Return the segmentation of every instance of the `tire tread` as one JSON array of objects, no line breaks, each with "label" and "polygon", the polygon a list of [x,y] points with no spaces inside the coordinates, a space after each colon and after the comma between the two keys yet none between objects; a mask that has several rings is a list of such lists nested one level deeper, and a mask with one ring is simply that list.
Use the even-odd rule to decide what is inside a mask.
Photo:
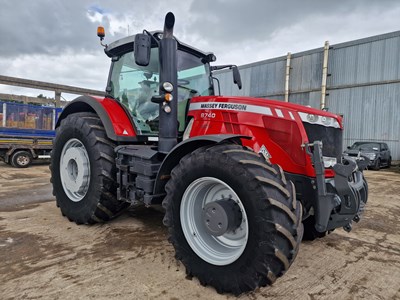
[{"label": "tire tread", "polygon": [[[73,212],[68,215],[69,212],[65,211],[57,198],[57,203],[60,207],[63,215],[66,215],[69,220],[79,224],[85,224],[102,223],[111,219],[117,215],[129,205],[127,203],[118,201],[115,196],[117,184],[116,179],[116,171],[114,153],[115,143],[109,139],[106,134],[105,129],[100,119],[96,114],[88,112],[69,114],[65,119],[62,120],[60,125],[56,130],[56,137],[54,143],[57,143],[59,137],[66,128],[78,128],[86,132],[88,140],[93,148],[98,150],[94,158],[101,167],[100,178],[97,182],[100,184],[99,195],[91,209],[81,214],[76,214]],[[63,189],[56,185],[52,172],[51,182],[53,183],[53,195],[57,196],[57,189]],[[55,162],[51,159],[50,170],[53,171]]]}]

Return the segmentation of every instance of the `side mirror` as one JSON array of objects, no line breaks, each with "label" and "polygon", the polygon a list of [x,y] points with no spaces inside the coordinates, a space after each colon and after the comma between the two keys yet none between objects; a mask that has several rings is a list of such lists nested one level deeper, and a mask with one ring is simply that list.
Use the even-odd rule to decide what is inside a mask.
[{"label": "side mirror", "polygon": [[134,53],[135,63],[140,66],[146,66],[148,65],[150,61],[151,45],[151,39],[149,35],[145,34],[136,34],[134,42]]},{"label": "side mirror", "polygon": [[232,66],[233,78],[234,83],[237,84],[239,89],[243,88],[242,87],[242,85],[240,73],[237,66]]}]

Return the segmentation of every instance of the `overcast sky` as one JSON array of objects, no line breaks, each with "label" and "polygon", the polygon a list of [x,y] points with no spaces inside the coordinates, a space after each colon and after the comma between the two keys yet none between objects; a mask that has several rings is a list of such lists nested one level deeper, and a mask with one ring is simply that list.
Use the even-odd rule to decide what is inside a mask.
[{"label": "overcast sky", "polygon": [[[315,48],[322,47],[326,40],[333,44],[399,30],[400,1],[390,0],[338,0],[334,1],[314,0],[173,0],[44,0],[0,0],[0,75],[4,75],[95,89],[104,90],[108,74],[109,58],[105,55],[96,35],[96,29],[100,24],[106,28],[106,44],[129,34],[140,32],[144,29],[151,30],[162,29],[165,14],[170,10],[176,15],[175,36],[182,41],[202,50],[214,52],[218,58],[216,64],[226,64],[231,63],[240,65]],[[0,85],[0,93],[21,94],[35,96],[41,93],[51,97],[54,93]],[[71,99],[71,95],[64,95],[67,99]]]}]

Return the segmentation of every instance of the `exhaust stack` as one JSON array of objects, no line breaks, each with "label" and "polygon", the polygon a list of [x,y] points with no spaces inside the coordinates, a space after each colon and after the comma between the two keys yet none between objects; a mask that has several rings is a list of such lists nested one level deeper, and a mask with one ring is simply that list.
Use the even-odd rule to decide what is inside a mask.
[{"label": "exhaust stack", "polygon": [[[175,21],[174,13],[168,12],[165,18],[163,37],[160,41],[159,51],[160,71],[160,95],[165,95],[164,99],[159,108],[159,136],[158,151],[162,153],[169,153],[172,148],[177,144],[178,129],[177,112],[177,101],[178,95],[177,90],[177,42],[173,36],[173,29]],[[167,94],[171,94],[168,97]]]}]

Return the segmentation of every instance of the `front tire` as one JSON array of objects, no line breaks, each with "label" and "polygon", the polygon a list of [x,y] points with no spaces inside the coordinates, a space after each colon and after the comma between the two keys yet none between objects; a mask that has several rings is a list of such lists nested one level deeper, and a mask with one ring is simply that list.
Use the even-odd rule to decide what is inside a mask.
[{"label": "front tire", "polygon": [[211,285],[220,293],[228,292],[237,295],[272,283],[287,270],[296,257],[303,234],[301,219],[302,208],[300,202],[296,201],[293,184],[286,180],[280,167],[276,165],[271,165],[257,154],[239,145],[224,144],[200,148],[182,158],[178,166],[173,169],[170,179],[166,186],[167,195],[163,203],[166,212],[164,223],[169,229],[170,239],[176,251],[176,258],[182,261],[189,276],[196,276],[202,285]]},{"label": "front tire", "polygon": [[84,112],[68,115],[56,130],[56,137],[54,141],[51,160],[51,181],[53,185],[53,193],[62,212],[69,220],[81,224],[89,224],[106,221],[112,218],[129,205],[116,199],[116,170],[114,152],[115,145],[106,135],[105,130],[99,117],[93,113]]},{"label": "front tire", "polygon": [[315,217],[313,214],[303,221],[304,229],[303,241],[312,241],[319,238],[323,238],[335,230],[333,229],[328,231],[320,232],[316,230],[315,226],[316,220],[315,222]]},{"label": "front tire", "polygon": [[377,159],[374,164],[373,169],[373,170],[377,170],[376,171],[380,169],[381,162],[380,159]]}]

